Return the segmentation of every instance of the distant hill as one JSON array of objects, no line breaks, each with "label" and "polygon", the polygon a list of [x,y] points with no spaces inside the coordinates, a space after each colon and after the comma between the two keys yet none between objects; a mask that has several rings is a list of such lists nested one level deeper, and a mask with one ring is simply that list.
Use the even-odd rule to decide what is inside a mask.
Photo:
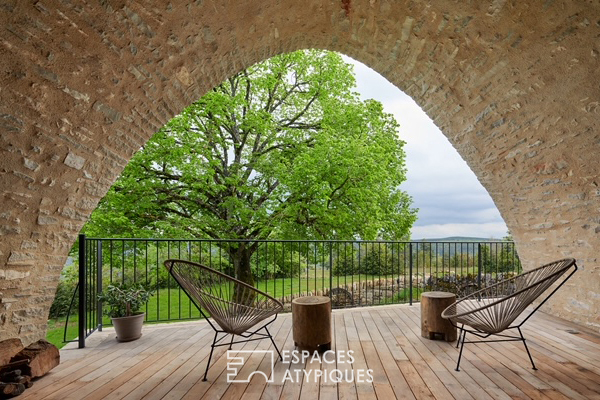
[{"label": "distant hill", "polygon": [[[492,254],[495,254],[505,246],[512,246],[512,243],[503,241],[502,239],[489,238],[452,236],[454,237],[413,240],[416,244],[417,251],[424,246],[429,246],[429,251],[439,257],[451,257],[457,254],[468,254],[474,256],[478,254],[479,247],[478,243],[490,243],[489,248]],[[419,244],[423,241],[423,245]],[[429,245],[426,243],[432,243]]]},{"label": "distant hill", "polygon": [[469,237],[455,236],[443,238],[423,239],[413,239],[414,241],[433,242],[489,242],[502,241],[502,239],[492,238]]}]

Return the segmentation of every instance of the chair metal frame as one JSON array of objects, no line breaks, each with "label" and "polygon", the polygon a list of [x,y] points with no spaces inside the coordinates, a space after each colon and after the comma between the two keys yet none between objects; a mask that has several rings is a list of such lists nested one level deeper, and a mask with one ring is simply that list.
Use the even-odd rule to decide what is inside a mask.
[{"label": "chair metal frame", "polygon": [[[230,351],[233,344],[244,343],[257,340],[270,339],[281,360],[282,356],[268,328],[277,318],[277,314],[283,310],[283,305],[280,301],[250,285],[214,269],[192,261],[176,259],[168,259],[163,263],[171,275],[197,308],[215,332],[203,380],[207,381],[207,375],[215,347],[229,346]],[[248,293],[246,298],[254,301],[255,296],[262,297],[265,301],[262,308],[255,308],[263,314],[251,320],[249,318],[249,311],[253,308],[247,304],[237,303],[228,299],[217,299],[214,294],[208,294],[197,287],[191,285],[197,284],[188,281],[188,277],[184,277],[173,269],[178,264],[193,268],[208,275],[214,275],[219,282],[225,282],[234,285]],[[204,310],[214,310],[214,305],[219,302],[226,304],[229,310],[242,310],[245,322],[236,328],[232,327],[227,318],[215,313],[209,317]],[[272,318],[251,331],[247,325],[254,322],[250,327],[254,327],[271,316]],[[213,302],[207,302],[202,296],[212,298]],[[243,337],[243,340],[234,340],[236,335]],[[222,342],[230,335],[231,341]],[[215,323],[211,322],[211,316]],[[263,328],[266,333],[262,332]]]},{"label": "chair metal frame", "polygon": [[[477,291],[456,301],[442,312],[442,317],[448,319],[456,328],[460,329],[456,347],[460,349],[455,371],[460,371],[459,367],[465,343],[483,343],[513,341],[522,341],[534,370],[537,370],[521,328],[539,308],[543,306],[550,297],[567,282],[577,270],[575,259],[567,258],[550,263],[516,276],[499,282],[486,288]],[[494,297],[499,299],[487,303],[480,307],[463,312],[457,313],[459,304],[469,301],[480,302],[487,298],[482,295],[501,291],[509,288],[519,280],[526,280],[527,275],[543,272],[544,269],[549,269],[555,266],[559,267],[556,271],[522,288],[517,288],[514,292]],[[517,307],[514,315],[508,315],[506,320],[497,326],[492,325],[498,322],[494,320],[495,313],[505,311],[503,303],[512,300],[516,302],[517,296],[524,294],[534,289],[533,295]],[[571,267],[575,267],[543,300],[518,323],[512,324],[534,300],[540,296]],[[475,328],[469,325],[468,316],[476,313],[485,313],[485,320]],[[493,336],[501,337],[501,339],[466,341],[467,332],[483,339]],[[513,335],[500,333],[515,328],[519,333]],[[485,329],[488,323],[490,328]]]}]

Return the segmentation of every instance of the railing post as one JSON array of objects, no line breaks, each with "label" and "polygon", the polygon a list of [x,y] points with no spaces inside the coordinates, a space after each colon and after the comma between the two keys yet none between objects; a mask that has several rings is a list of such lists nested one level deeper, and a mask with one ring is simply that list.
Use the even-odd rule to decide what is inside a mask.
[{"label": "railing post", "polygon": [[481,290],[482,266],[483,262],[482,257],[482,252],[481,243],[478,243],[478,271],[477,280],[478,290]]},{"label": "railing post", "polygon": [[413,301],[413,277],[412,279],[413,273],[413,242],[409,243],[409,305],[412,305]]},{"label": "railing post", "polygon": [[[98,240],[97,243],[97,269],[96,273],[97,279],[96,285],[97,289],[97,294],[102,292],[103,288],[102,284],[103,278],[102,271],[103,273],[103,257],[102,240]],[[102,304],[97,298],[93,300],[96,302],[97,310],[97,327],[98,331],[102,331],[103,324],[102,313]]]},{"label": "railing post", "polygon": [[85,330],[86,326],[86,272],[86,236],[83,234],[79,234],[79,269],[78,274],[79,284],[78,325],[78,340],[79,348],[85,348],[85,338],[86,334]]},{"label": "railing post", "polygon": [[[333,282],[333,275],[332,271],[333,267],[333,242],[329,242],[330,247],[329,256],[329,293],[330,301],[332,296]],[[338,257],[339,255],[339,246],[338,248]]]}]

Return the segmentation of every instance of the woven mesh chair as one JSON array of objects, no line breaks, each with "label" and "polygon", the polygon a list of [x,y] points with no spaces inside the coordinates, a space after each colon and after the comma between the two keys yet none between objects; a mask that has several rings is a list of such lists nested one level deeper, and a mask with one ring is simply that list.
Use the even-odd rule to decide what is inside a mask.
[{"label": "woven mesh chair", "polygon": [[[230,350],[233,344],[269,338],[282,360],[281,355],[267,327],[276,319],[277,315],[283,308],[282,303],[265,293],[249,285],[223,273],[194,262],[183,260],[169,259],[164,262],[167,269],[215,331],[215,335],[213,341],[203,380],[207,380],[207,374],[215,347],[228,345]],[[231,340],[227,342],[222,341],[231,334]],[[236,335],[245,339],[234,341]],[[210,316],[216,325],[211,322]]]},{"label": "woven mesh chair", "polygon": [[[461,329],[457,344],[460,348],[456,369],[458,372],[463,349],[465,343],[512,341],[522,341],[526,350],[534,370],[537,369],[520,328],[576,271],[577,267],[574,259],[570,258],[553,262],[474,292],[460,299],[445,309],[442,313],[442,317],[450,320],[455,327]],[[541,295],[572,267],[570,274],[563,279],[559,285],[546,296],[542,302],[523,318],[514,323],[532,302]],[[484,339],[494,335],[504,339],[470,341],[466,341],[467,332]],[[500,332],[511,329],[516,329],[520,336],[504,334]]]}]

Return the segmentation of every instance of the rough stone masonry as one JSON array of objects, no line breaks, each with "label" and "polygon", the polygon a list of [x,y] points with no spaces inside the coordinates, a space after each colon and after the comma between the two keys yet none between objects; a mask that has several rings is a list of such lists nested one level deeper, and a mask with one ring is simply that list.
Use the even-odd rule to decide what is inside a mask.
[{"label": "rough stone masonry", "polygon": [[491,195],[513,235],[526,269],[566,256],[576,257],[581,269],[544,309],[600,332],[600,187],[599,166],[600,130],[600,4],[596,1],[556,0],[538,1],[491,0],[466,2],[451,0],[311,0],[126,2],[122,0],[95,2],[6,0],[0,2],[0,191],[0,340],[18,336],[26,345],[44,336],[47,317],[62,266],[80,228],[132,156],[167,120],[236,71],[276,54],[303,48],[321,48],[342,52],[369,65],[416,100],[450,140]]}]

